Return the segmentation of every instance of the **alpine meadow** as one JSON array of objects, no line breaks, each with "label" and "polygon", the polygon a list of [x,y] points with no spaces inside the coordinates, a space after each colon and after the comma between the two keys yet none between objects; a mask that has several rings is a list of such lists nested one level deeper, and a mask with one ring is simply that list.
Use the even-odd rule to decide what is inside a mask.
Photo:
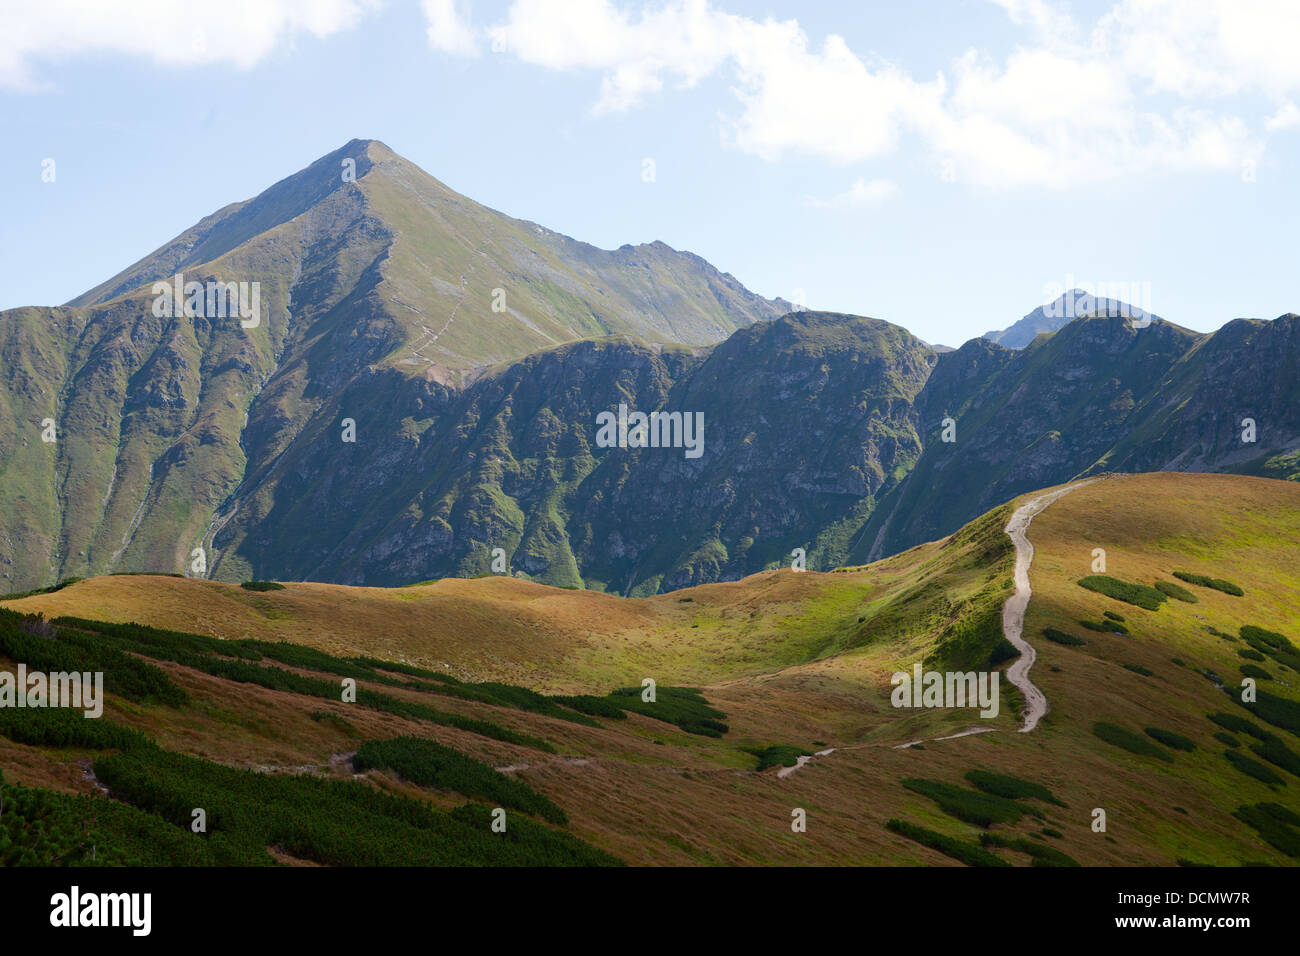
[{"label": "alpine meadow", "polygon": [[[801,898],[776,868],[866,867],[875,904],[923,921],[964,900],[937,931],[957,942],[1014,900],[1070,932],[1166,926],[1233,935],[1289,920],[1274,868],[1300,865],[1300,319],[1294,299],[1300,20],[1292,4],[1121,0],[1081,12],[1048,0],[906,7],[675,0],[271,1],[252,6],[59,0],[46,9],[0,4],[0,114],[10,134],[0,304],[0,868],[36,868],[14,922],[191,940],[202,931],[255,932],[252,917],[231,908],[190,923],[186,902],[246,893],[295,911],[348,896],[353,920],[478,898],[477,923],[522,900],[636,897],[635,872],[668,866],[681,896],[712,894],[686,868],[744,868],[765,899]],[[448,867],[620,869],[536,884],[386,878],[384,871]],[[342,881],[322,890],[307,867],[336,868]]]}]

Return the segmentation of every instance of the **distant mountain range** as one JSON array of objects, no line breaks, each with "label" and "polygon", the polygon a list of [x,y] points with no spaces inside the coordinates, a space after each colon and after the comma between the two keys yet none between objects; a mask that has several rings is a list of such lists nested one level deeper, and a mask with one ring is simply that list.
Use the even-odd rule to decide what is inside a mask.
[{"label": "distant mountain range", "polygon": [[1050,302],[1040,306],[1006,329],[984,333],[983,338],[1009,348],[1022,348],[1028,345],[1040,334],[1058,331],[1074,319],[1094,315],[1131,318],[1138,324],[1146,324],[1160,317],[1142,308],[1114,298],[1075,288],[1067,291]]},{"label": "distant mountain range", "polygon": [[[1233,321],[1211,336],[1104,308],[1056,324],[1055,309],[1037,310],[1006,331],[947,352],[879,319],[803,311],[756,295],[700,258],[659,243],[604,251],[493,211],[460,196],[375,141],[354,141],[249,201],[227,206],[133,266],[64,306],[0,312],[0,590],[25,590],[71,576],[138,570],[186,571],[225,579],[274,578],[380,585],[491,572],[496,547],[512,572],[550,583],[643,595],[787,564],[797,547],[817,569],[892,553],[945,533],[1016,494],[1098,471],[1226,471],[1297,478],[1300,466],[1300,317]],[[671,447],[606,447],[597,416],[621,409],[634,437],[637,412],[703,416],[703,447],[696,458],[681,445],[683,417],[655,422]],[[213,283],[259,283],[260,312],[253,328],[213,308]],[[195,316],[159,307],[158,281],[173,287],[176,272],[208,293]]]}]

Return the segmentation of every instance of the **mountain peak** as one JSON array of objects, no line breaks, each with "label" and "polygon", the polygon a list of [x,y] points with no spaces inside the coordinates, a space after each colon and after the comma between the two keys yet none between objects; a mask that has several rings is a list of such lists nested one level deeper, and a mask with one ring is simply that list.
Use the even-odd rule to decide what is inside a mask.
[{"label": "mountain peak", "polygon": [[[1009,348],[1018,349],[1029,345],[1040,333],[1057,331],[1076,319],[1094,316],[1120,317],[1147,324],[1160,318],[1147,310],[1119,299],[1099,294],[1090,290],[1076,287],[1069,290],[1037,308],[1006,329],[986,333],[981,337]],[[1136,284],[1127,283],[1130,292],[1139,293],[1133,298],[1138,298],[1144,290],[1136,288]]]}]

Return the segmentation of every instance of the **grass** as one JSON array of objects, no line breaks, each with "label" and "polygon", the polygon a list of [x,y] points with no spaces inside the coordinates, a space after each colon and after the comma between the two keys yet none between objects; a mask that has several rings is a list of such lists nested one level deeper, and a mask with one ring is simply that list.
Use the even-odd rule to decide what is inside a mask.
[{"label": "grass", "polygon": [[[439,811],[463,799],[478,801],[464,813],[473,826],[487,828],[490,800],[416,785],[394,771],[374,770],[355,778],[331,758],[398,735],[427,738],[489,766],[529,764],[514,777],[564,809],[569,834],[634,864],[854,865],[943,860],[884,829],[891,817],[974,844],[977,830],[897,781],[921,776],[989,797],[964,774],[973,766],[1026,783],[1039,780],[1071,807],[1094,807],[1097,793],[1122,811],[1115,841],[1075,836],[1087,826],[1033,797],[1009,799],[1050,816],[990,825],[997,836],[1015,840],[1050,828],[1067,836],[1048,841],[1086,865],[1163,865],[1175,859],[1285,863],[1288,859],[1231,812],[1247,801],[1272,799],[1294,811],[1300,792],[1289,770],[1262,755],[1271,736],[1300,752],[1279,726],[1214,696],[1201,670],[1234,677],[1242,646],[1272,658],[1286,649],[1220,639],[1244,622],[1287,634],[1300,598],[1300,572],[1291,557],[1300,532],[1300,488],[1252,479],[1161,475],[1107,480],[1073,491],[1035,518],[1030,534],[1036,550],[1025,633],[1082,631],[1078,619],[1107,620],[1121,604],[1078,587],[1079,541],[1103,541],[1119,577],[1150,583],[1177,566],[1210,567],[1248,589],[1245,599],[1197,589],[1198,606],[1170,599],[1156,615],[1121,609],[1137,640],[1091,634],[1081,652],[1039,637],[1036,679],[1052,704],[1047,722],[1032,734],[986,734],[896,751],[893,744],[945,735],[969,727],[967,714],[889,709],[882,677],[929,654],[957,618],[1008,596],[1006,568],[967,563],[949,543],[930,544],[862,570],[833,574],[773,572],[636,601],[542,587],[520,579],[448,580],[393,592],[292,582],[286,590],[256,594],[219,582],[156,578],[96,579],[5,606],[19,610],[163,622],[212,643],[182,648],[212,660],[279,669],[338,687],[339,671],[359,666],[363,688],[545,740],[563,757],[543,758],[514,744],[380,710],[234,681],[129,649],[122,652],[162,669],[191,699],[179,708],[110,694],[106,719],[188,753],[277,777],[297,773],[409,798]],[[647,675],[666,687],[695,687],[732,729],[722,739],[685,733],[679,725],[624,710],[606,691],[635,687]],[[26,785],[66,790],[88,787],[76,763],[114,749],[42,747],[0,739],[0,766]],[[841,748],[789,779],[754,772],[758,760],[729,739],[763,748],[775,741],[826,740]],[[1291,784],[1271,795],[1220,757],[1216,730],[1239,741],[1241,751]],[[1099,720],[1127,729],[1177,760],[1131,759],[1088,731]],[[522,707],[530,699],[473,685],[494,683],[533,691],[558,708],[594,719],[596,727]],[[793,785],[810,811],[810,830],[791,840],[787,823]],[[1200,750],[1182,755],[1141,732],[1150,725],[1194,739]],[[1269,686],[1275,697],[1295,699],[1297,682],[1272,663],[1258,662],[1287,682]],[[1206,721],[1216,705],[1264,736]],[[325,659],[245,643],[246,638],[315,648]],[[1115,656],[1158,670],[1160,680],[1139,681]],[[509,807],[510,839],[517,824],[548,822]],[[1025,865],[1021,851],[990,846],[985,851]],[[670,832],[646,824],[650,813],[672,815]],[[997,726],[1014,728],[1014,708],[1005,704]],[[1176,654],[1188,667],[1160,667]]]}]

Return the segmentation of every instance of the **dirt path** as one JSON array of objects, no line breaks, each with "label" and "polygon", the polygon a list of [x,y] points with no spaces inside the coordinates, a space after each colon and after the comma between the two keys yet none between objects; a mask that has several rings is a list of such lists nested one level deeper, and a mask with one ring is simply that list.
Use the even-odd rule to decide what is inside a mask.
[{"label": "dirt path", "polygon": [[[1006,670],[1006,677],[1022,694],[1026,702],[1019,732],[1027,733],[1033,730],[1048,708],[1046,697],[1040,689],[1030,681],[1028,674],[1036,659],[1036,650],[1023,639],[1024,616],[1032,593],[1028,575],[1034,552],[1033,544],[1028,540],[1027,531],[1032,519],[1065,494],[1101,478],[1087,479],[1033,498],[1014,512],[1005,530],[1015,546],[1014,593],[1003,607],[1003,634],[1020,652],[1020,657]],[[997,729],[975,727],[932,740],[940,741],[989,732]],[[796,764],[778,771],[778,777],[784,778],[802,768],[813,757],[801,756]],[[931,741],[924,739],[896,745],[892,749],[906,749]],[[823,756],[833,752],[835,748],[817,752],[816,756]],[[864,745],[852,745],[844,749],[855,749]]]},{"label": "dirt path", "polygon": [[1033,518],[1062,496],[1076,489],[1099,479],[1094,477],[1034,498],[1015,511],[1005,530],[1016,548],[1014,575],[1015,592],[1003,607],[1003,631],[1005,636],[1020,652],[1020,657],[1006,670],[1006,678],[1022,693],[1026,706],[1022,712],[1021,734],[1031,732],[1048,709],[1046,697],[1040,689],[1030,681],[1028,674],[1036,659],[1036,651],[1023,637],[1024,616],[1032,593],[1028,572],[1035,550],[1027,535],[1028,527]]},{"label": "dirt path", "polygon": [[[1003,634],[1020,652],[1020,657],[1006,670],[1006,677],[1022,694],[1026,702],[1019,732],[1027,733],[1033,730],[1048,708],[1045,694],[1027,677],[1036,659],[1036,651],[1023,637],[1024,616],[1032,593],[1028,574],[1035,550],[1026,534],[1032,519],[1065,494],[1101,479],[1090,478],[1033,498],[1014,512],[1004,531],[1015,545],[1014,594],[1006,602],[1003,609]],[[796,764],[778,769],[777,778],[786,778],[799,770],[816,757],[828,756],[838,749],[849,750],[881,745],[864,743],[820,750],[812,754],[798,756]],[[984,733],[995,732],[996,728],[974,727],[932,740],[941,741]],[[531,769],[527,763],[495,768],[507,773]],[[924,739],[893,745],[893,749],[905,749],[932,741]],[[584,766],[589,760],[563,758],[554,762]]]}]

